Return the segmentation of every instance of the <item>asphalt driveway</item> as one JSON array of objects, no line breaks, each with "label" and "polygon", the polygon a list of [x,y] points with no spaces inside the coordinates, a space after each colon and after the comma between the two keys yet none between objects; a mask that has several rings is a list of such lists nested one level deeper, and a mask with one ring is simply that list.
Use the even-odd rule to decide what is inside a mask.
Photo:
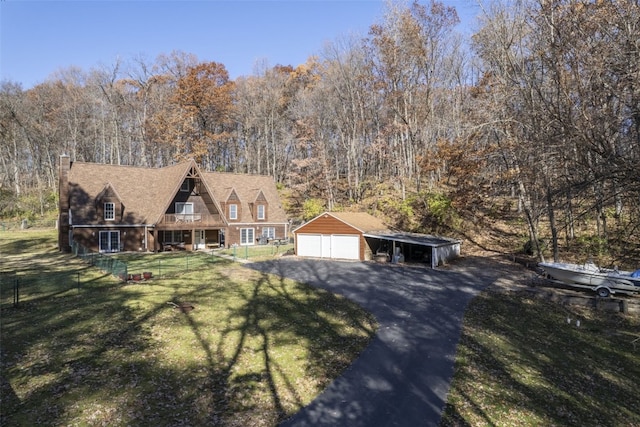
[{"label": "asphalt driveway", "polygon": [[292,257],[284,257],[274,261],[246,264],[251,268],[289,278],[343,295],[372,313],[379,321],[379,329],[374,339],[355,362],[311,403],[281,425],[290,426],[438,426],[441,417],[453,371],[455,352],[465,308],[471,299],[499,277],[500,272],[478,266],[454,267],[448,270],[432,270],[426,268],[369,263],[303,259]]}]

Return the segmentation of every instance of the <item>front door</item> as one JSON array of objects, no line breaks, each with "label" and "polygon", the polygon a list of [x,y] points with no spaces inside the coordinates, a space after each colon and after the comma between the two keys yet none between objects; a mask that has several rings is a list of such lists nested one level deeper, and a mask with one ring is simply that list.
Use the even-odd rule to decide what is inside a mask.
[{"label": "front door", "polygon": [[194,249],[204,249],[206,248],[205,243],[205,230],[195,230],[194,243]]}]

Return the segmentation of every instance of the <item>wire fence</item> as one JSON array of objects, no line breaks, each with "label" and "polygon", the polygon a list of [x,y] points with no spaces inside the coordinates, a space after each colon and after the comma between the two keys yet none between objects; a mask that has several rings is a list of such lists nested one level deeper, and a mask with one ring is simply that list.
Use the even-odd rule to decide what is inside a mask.
[{"label": "wire fence", "polygon": [[[112,275],[121,281],[126,281],[128,277],[126,263],[109,256],[91,251],[75,241],[72,245],[72,254],[87,263],[70,263],[63,270],[54,268],[48,269],[32,269],[26,268],[19,271],[8,271],[0,272],[0,306],[12,305],[16,308],[22,302],[44,298],[51,298],[66,294],[71,291],[80,291],[90,288],[100,288],[106,286],[113,286]],[[96,269],[87,267],[98,267]]]},{"label": "wire fence", "polygon": [[140,254],[134,253],[125,253],[110,255],[127,265],[128,272],[127,277],[128,281],[134,281],[147,280],[153,278],[160,278],[175,277],[187,273],[207,268],[218,260],[209,253],[203,252],[195,252],[183,251],[185,252],[144,253]]},{"label": "wire fence", "polygon": [[84,267],[62,271],[17,271],[0,272],[0,307],[12,306],[17,307],[23,303],[43,298],[52,298],[69,294],[69,292],[81,292],[89,288],[100,287],[113,284],[112,280],[104,281],[106,275]]},{"label": "wire fence", "polygon": [[72,245],[72,253],[91,267],[98,269],[89,268],[85,265],[70,266],[64,271],[53,271],[31,270],[0,272],[0,306],[17,306],[22,302],[42,298],[49,298],[75,291],[80,292],[87,289],[113,286],[112,275],[122,282],[135,282],[161,278],[176,277],[190,272],[204,270],[221,261],[217,255],[222,255],[234,259],[253,259],[258,260],[285,254],[292,250],[292,245],[273,245],[237,246],[222,250],[213,251],[149,253],[123,253],[105,254],[94,252],[74,241]]},{"label": "wire fence", "polygon": [[223,255],[229,256],[235,259],[260,259],[272,257],[289,253],[293,253],[293,245],[288,243],[286,244],[278,245],[274,244],[250,246],[234,246],[217,252]]},{"label": "wire fence", "polygon": [[82,259],[90,265],[99,268],[99,269],[116,277],[122,281],[126,281],[128,278],[128,269],[126,263],[114,257],[100,253],[94,252],[82,245],[76,242],[72,242],[72,251],[74,255]]}]

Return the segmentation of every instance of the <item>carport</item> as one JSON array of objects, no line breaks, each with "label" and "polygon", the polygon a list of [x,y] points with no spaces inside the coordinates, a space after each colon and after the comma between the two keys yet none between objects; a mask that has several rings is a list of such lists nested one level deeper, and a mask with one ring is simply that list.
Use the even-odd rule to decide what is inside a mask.
[{"label": "carport", "polygon": [[364,237],[368,245],[371,249],[373,253],[387,253],[391,255],[391,262],[398,262],[403,259],[408,262],[413,262],[424,263],[434,268],[460,256],[461,241],[460,240],[424,234],[395,232],[384,233],[364,233]]}]

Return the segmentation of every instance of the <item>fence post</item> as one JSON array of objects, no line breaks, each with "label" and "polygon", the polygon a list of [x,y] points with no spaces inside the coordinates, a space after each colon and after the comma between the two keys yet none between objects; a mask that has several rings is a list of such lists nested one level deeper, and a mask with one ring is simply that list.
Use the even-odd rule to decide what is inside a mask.
[{"label": "fence post", "polygon": [[18,307],[19,303],[19,279],[20,278],[16,277],[14,283],[14,307]]}]

